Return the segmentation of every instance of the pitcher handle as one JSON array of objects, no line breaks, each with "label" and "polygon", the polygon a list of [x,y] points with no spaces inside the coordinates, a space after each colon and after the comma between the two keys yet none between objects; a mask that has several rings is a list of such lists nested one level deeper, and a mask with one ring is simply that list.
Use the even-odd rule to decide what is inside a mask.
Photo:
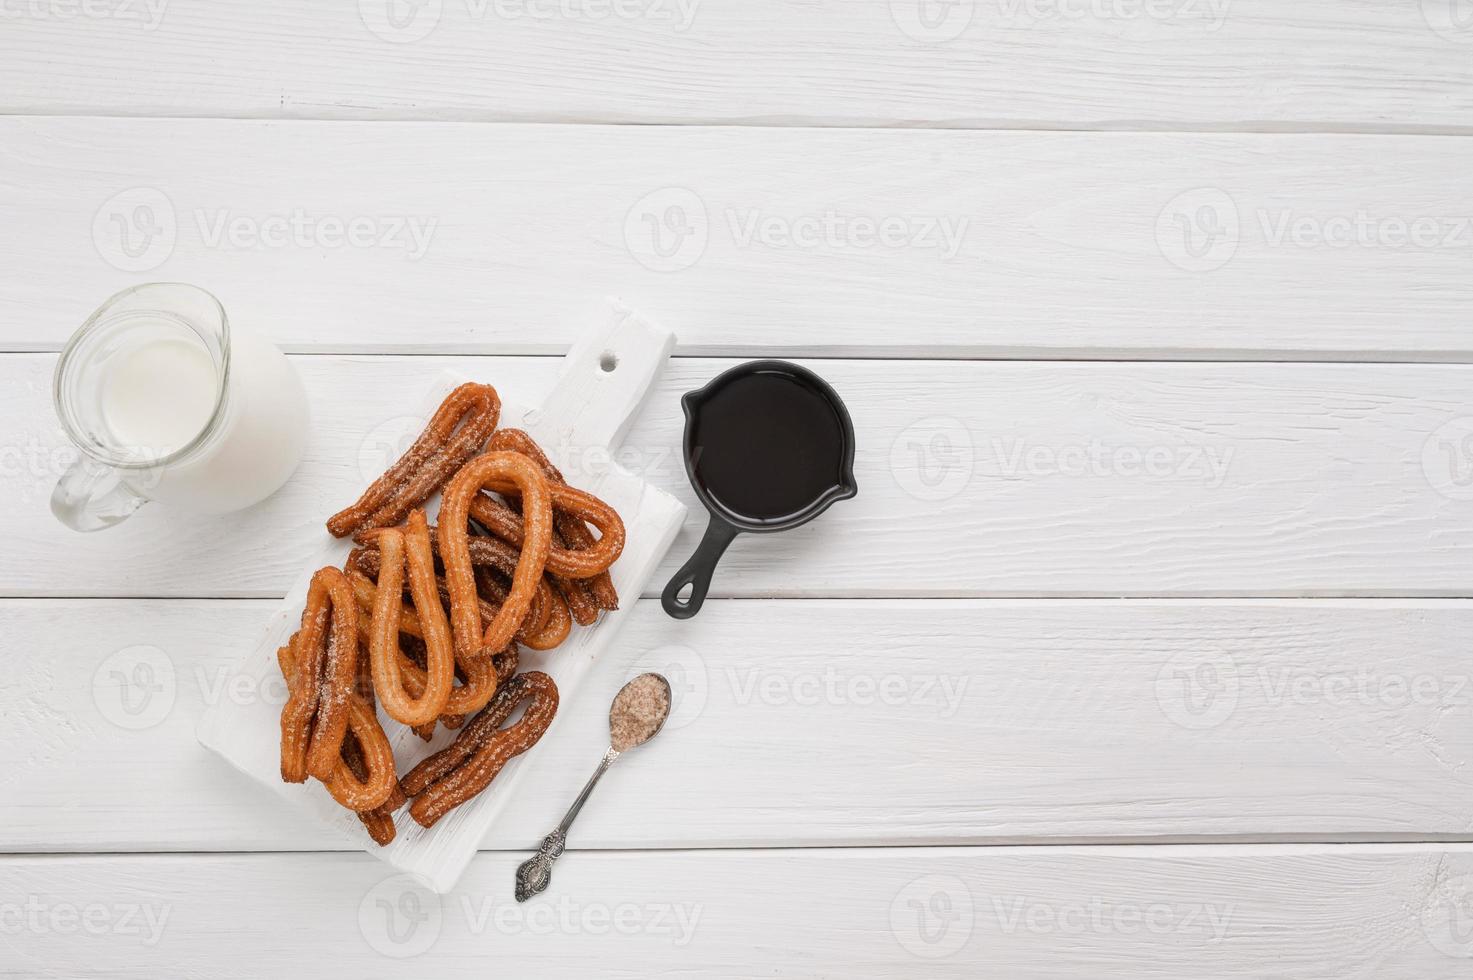
[{"label": "pitcher handle", "polygon": [[56,484],[50,502],[52,513],[64,524],[75,531],[90,532],[108,528],[124,521],[148,501],[125,483],[119,470],[82,455],[68,467]]}]

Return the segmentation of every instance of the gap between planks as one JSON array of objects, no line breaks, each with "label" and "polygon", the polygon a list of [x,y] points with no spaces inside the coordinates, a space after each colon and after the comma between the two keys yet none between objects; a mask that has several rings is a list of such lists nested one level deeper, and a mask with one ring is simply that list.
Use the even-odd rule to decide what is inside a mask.
[{"label": "gap between planks", "polygon": [[[770,349],[758,346],[693,345],[673,350],[671,359],[756,359],[774,357],[822,361],[874,361],[923,363],[998,362],[1136,364],[1209,364],[1227,366],[1239,364],[1356,365],[1456,365],[1473,363],[1473,351],[1261,351],[1227,348],[1208,353],[1183,349],[1100,349],[1002,348],[980,352],[972,349],[915,347],[838,349],[827,347]],[[428,349],[375,346],[308,347],[292,344],[277,344],[284,353],[294,357],[443,357],[508,357],[562,359],[570,348],[497,344],[483,347],[449,344]],[[62,343],[32,345],[0,346],[0,357],[53,356],[60,354]]]}]

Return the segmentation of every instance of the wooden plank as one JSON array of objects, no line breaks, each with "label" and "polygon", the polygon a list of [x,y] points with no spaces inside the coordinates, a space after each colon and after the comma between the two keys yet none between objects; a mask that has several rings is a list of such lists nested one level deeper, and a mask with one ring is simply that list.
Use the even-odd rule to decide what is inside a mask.
[{"label": "wooden plank", "polygon": [[772,0],[474,0],[392,6],[385,0],[323,6],[272,0],[251,4],[166,4],[163,0],[113,1],[79,8],[58,3],[11,3],[0,40],[0,109],[7,112],[210,116],[796,125],[1047,127],[1471,127],[1473,120],[1469,50],[1473,29],[1452,17],[1467,10],[1455,2],[1349,3],[1327,0],[1167,0],[1163,3],[1050,0],[963,1],[944,7],[911,0],[872,0],[795,4]]},{"label": "wooden plank", "polygon": [[[606,704],[626,678],[645,668],[666,672],[676,692],[675,710],[666,733],[619,764],[580,818],[573,843],[577,847],[703,847],[1163,840],[1412,840],[1473,837],[1473,692],[1466,653],[1473,603],[1429,601],[716,601],[689,623],[673,621],[646,599],[563,711],[483,847],[530,849],[558,820],[607,744]],[[259,601],[6,601],[0,604],[13,668],[0,692],[0,762],[26,790],[0,801],[0,851],[339,849],[354,846],[243,778],[196,743],[192,732],[206,707],[223,700],[280,702],[285,692],[233,679],[233,670],[277,606]]]},{"label": "wooden plank", "polygon": [[439,898],[361,855],[153,856],[3,859],[7,943],[0,962],[18,975],[147,977],[209,975],[222,978],[280,976],[362,977],[427,971],[446,978],[484,977],[488,967],[549,978],[681,976],[1008,977],[1023,980],[1086,975],[1106,980],[1152,976],[1226,978],[1290,976],[1300,980],[1456,980],[1467,976],[1468,936],[1454,917],[1473,888],[1473,854],[1467,846],[1213,847],[890,849],[812,851],[573,853],[561,860],[552,890],[522,906],[511,900],[516,854],[480,855],[456,893]]},{"label": "wooden plank", "polygon": [[[1473,414],[1473,368],[1462,365],[1366,365],[887,362],[875,360],[815,362],[850,405],[859,439],[856,472],[860,493],[811,524],[789,533],[737,540],[715,575],[714,596],[992,596],[1473,595],[1473,533],[1466,434]],[[0,441],[9,506],[0,517],[0,586],[12,594],[39,596],[281,596],[319,546],[322,521],[378,474],[420,425],[407,415],[442,367],[494,383],[513,401],[535,405],[550,387],[558,363],[551,358],[298,357],[313,406],[313,432],[301,470],[273,500],[239,515],[206,519],[150,507],[122,526],[90,537],[67,531],[50,516],[47,501],[58,467],[69,458],[48,403],[53,356],[0,356]],[[666,581],[693,548],[705,523],[682,466],[680,393],[698,387],[732,362],[687,358],[672,362],[618,455],[620,462],[691,506],[685,527],[655,581]]]},{"label": "wooden plank", "polygon": [[110,291],[146,278],[197,282],[217,292],[230,312],[295,350],[562,353],[611,293],[676,330],[685,354],[1202,359],[1470,360],[1473,247],[1473,137],[1403,137],[1034,133],[12,118],[0,121],[0,206],[12,231],[0,248],[12,284],[0,298],[0,350],[54,350]]}]

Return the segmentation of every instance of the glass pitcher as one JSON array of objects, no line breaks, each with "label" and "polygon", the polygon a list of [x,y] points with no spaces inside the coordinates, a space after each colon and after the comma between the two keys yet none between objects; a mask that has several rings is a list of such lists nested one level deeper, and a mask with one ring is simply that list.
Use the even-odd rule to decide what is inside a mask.
[{"label": "glass pitcher", "polygon": [[80,451],[79,458],[61,477],[50,500],[54,515],[74,530],[92,531],[118,524],[150,500],[193,512],[224,513],[248,507],[270,496],[288,479],[300,460],[308,432],[308,404],[299,375],[277,347],[232,323],[216,298],[201,288],[179,283],[150,283],[115,294],[85,322],[64,348],[54,376],[54,407],[68,437]]}]

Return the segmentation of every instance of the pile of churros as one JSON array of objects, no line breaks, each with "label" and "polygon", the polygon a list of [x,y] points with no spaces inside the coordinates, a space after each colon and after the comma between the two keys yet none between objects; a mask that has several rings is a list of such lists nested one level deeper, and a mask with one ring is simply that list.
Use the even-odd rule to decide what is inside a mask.
[{"label": "pile of churros", "polygon": [[[575,624],[586,626],[619,604],[608,570],[623,550],[625,531],[621,519],[606,502],[568,485],[533,440],[522,430],[499,429],[500,399],[492,386],[468,383],[451,392],[409,450],[354,503],[327,521],[329,533],[356,541],[344,568],[322,567],[312,578],[299,629],[277,653],[289,694],[281,716],[281,776],[290,784],[318,778],[341,805],[355,812],[378,845],[394,839],[393,814],[408,802],[411,818],[426,828],[486,788],[509,760],[536,745],[556,714],[559,692],[550,676],[537,671],[518,672],[520,646],[544,652],[560,645]],[[377,709],[429,740],[439,724],[458,732],[452,744],[425,759],[400,778]],[[436,527],[430,525],[422,505],[442,492]],[[502,727],[521,702],[528,702],[517,723]]]}]

